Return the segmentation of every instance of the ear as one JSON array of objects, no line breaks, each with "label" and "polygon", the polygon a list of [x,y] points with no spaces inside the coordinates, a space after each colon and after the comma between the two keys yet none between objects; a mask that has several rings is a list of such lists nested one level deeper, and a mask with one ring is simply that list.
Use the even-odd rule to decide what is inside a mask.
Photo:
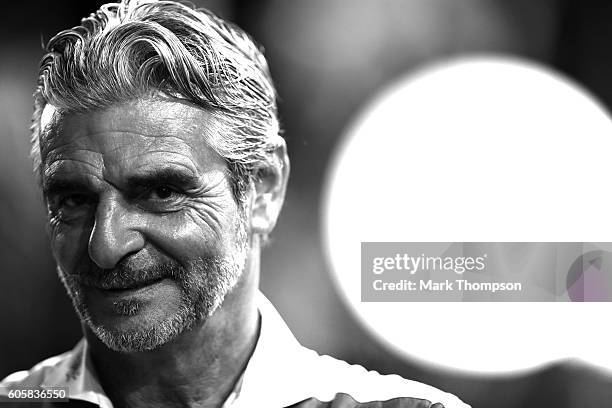
[{"label": "ear", "polygon": [[265,235],[271,232],[275,225],[283,204],[290,170],[290,166],[285,142],[282,139],[282,144],[275,149],[271,154],[273,157],[270,166],[260,168],[256,170],[254,186],[254,195],[251,208],[251,229],[253,233]]}]

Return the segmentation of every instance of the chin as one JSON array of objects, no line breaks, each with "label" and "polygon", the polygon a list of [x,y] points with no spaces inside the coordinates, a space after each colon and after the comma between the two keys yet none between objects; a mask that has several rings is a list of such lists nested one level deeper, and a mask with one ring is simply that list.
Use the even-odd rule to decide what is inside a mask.
[{"label": "chin", "polygon": [[200,323],[206,320],[206,317],[196,316],[184,306],[179,311],[165,316],[144,316],[140,313],[134,316],[125,317],[113,322],[97,322],[90,316],[86,316],[85,323],[97,338],[110,349],[119,352],[138,352],[155,350],[167,344]]}]

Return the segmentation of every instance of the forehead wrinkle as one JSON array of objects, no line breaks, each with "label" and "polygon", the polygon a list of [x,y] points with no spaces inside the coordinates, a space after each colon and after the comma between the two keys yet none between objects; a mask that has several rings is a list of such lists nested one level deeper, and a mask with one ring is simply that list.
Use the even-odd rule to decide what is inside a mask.
[{"label": "forehead wrinkle", "polygon": [[[154,166],[157,162],[170,163],[174,163],[186,168],[195,175],[198,174],[200,169],[195,160],[195,153],[189,144],[182,139],[174,136],[170,136],[177,141],[167,139],[170,137],[162,137],[149,141],[143,146],[134,146],[134,148],[126,148],[122,145],[117,145],[110,152],[115,152],[121,148],[121,162],[130,163],[137,168],[144,168]],[[162,160],[159,159],[160,154],[164,156]]]},{"label": "forehead wrinkle", "polygon": [[[67,167],[63,164],[66,162],[73,162],[77,163],[82,164],[91,168],[97,172],[100,169],[95,165],[90,162],[82,160],[76,159],[67,158],[65,159],[59,159],[52,161],[47,165],[45,166],[44,173],[44,177],[49,178],[54,176],[64,168]],[[73,174],[72,170],[70,173]]]},{"label": "forehead wrinkle", "polygon": [[[209,134],[203,130],[201,132],[197,123],[191,123],[182,134],[182,136],[170,135],[166,133],[157,135],[147,135],[152,137],[147,143],[146,153],[159,153],[166,154],[170,153],[182,156],[193,165],[193,170],[198,174],[202,172],[198,159],[203,159],[209,162],[219,158],[225,167],[225,160],[208,142]],[[132,157],[138,156],[138,153],[129,156]],[[139,154],[143,151],[139,149]]]},{"label": "forehead wrinkle", "polygon": [[[153,117],[146,115],[139,115],[147,124],[157,130],[152,136],[168,138],[177,138],[183,143],[195,150],[195,144],[205,144],[207,147],[216,152],[210,142],[214,139],[212,129],[216,129],[218,120],[211,112],[194,105],[188,101],[153,97],[151,98],[141,98],[133,104],[129,104],[129,110],[137,111],[139,106],[143,105],[153,110],[155,106],[163,106],[162,113]],[[189,135],[188,140],[180,135]]]},{"label": "forehead wrinkle", "polygon": [[83,136],[94,136],[103,135],[102,137],[116,134],[121,135],[123,134],[128,135],[136,135],[141,137],[154,139],[161,138],[175,138],[180,140],[179,136],[172,135],[167,133],[167,128],[163,130],[159,130],[159,133],[155,132],[146,132],[141,128],[136,129],[126,128],[115,128],[109,127],[109,128],[97,131],[88,130]]},{"label": "forehead wrinkle", "polygon": [[[90,152],[93,154],[99,154],[99,152],[89,147],[85,147],[86,143],[80,142],[83,140],[91,140],[90,133],[84,133],[76,131],[71,134],[64,134],[68,131],[61,121],[56,121],[56,123],[49,127],[48,135],[40,139],[41,158],[44,163],[50,157],[55,157],[65,155],[69,156],[81,152]],[[72,149],[71,146],[77,147]]]},{"label": "forehead wrinkle", "polygon": [[173,148],[167,148],[165,149],[147,149],[146,151],[142,151],[142,149],[133,149],[137,150],[129,153],[125,152],[124,156],[124,160],[130,161],[142,162],[146,162],[147,160],[151,160],[151,156],[156,157],[156,161],[159,155],[167,155],[164,157],[164,161],[170,160],[170,157],[175,157],[175,161],[179,159],[175,156],[178,156],[195,165],[194,161],[193,161],[191,152],[185,150],[181,151]]},{"label": "forehead wrinkle", "polygon": [[53,152],[70,144],[73,140],[62,140],[61,133],[62,126],[60,121],[52,121],[40,132],[39,139],[39,146],[42,164],[44,163],[49,155]]},{"label": "forehead wrinkle", "polygon": [[169,134],[168,129],[158,132],[147,132],[141,129],[124,129],[110,128],[94,132],[90,131],[79,137],[88,137],[94,140],[109,139],[116,139],[118,142],[122,137],[137,136],[146,139],[150,139],[146,142],[146,146],[160,148],[167,148],[173,151],[184,146],[192,150],[194,149],[193,144],[186,140],[185,136],[189,135],[196,139],[208,145],[204,136],[197,136],[189,132],[180,132],[180,134]]},{"label": "forehead wrinkle", "polygon": [[[203,145],[218,155],[216,151],[210,143],[211,139],[210,125],[210,120],[206,120],[205,123],[194,121],[193,118],[187,115],[183,118],[172,117],[175,120],[179,119],[179,127],[173,128],[164,127],[162,133],[156,134],[143,135],[148,137],[152,137],[151,146],[159,145],[159,149],[168,148],[172,150],[176,149],[177,145],[173,143],[174,140],[178,141],[179,146],[184,146],[188,148],[191,153],[198,151]],[[169,132],[175,132],[175,134],[169,134]]]},{"label": "forehead wrinkle", "polygon": [[73,154],[77,152],[85,152],[89,153],[89,156],[94,156],[93,160],[89,157],[87,157],[91,160],[87,160],[76,157],[71,157],[71,154],[66,154],[62,152],[51,151],[47,156],[48,160],[43,161],[43,165],[46,172],[51,167],[55,168],[60,166],[64,162],[70,162],[83,164],[93,168],[100,164],[100,158],[98,152],[93,151],[86,149],[79,149],[74,151],[68,152]]}]

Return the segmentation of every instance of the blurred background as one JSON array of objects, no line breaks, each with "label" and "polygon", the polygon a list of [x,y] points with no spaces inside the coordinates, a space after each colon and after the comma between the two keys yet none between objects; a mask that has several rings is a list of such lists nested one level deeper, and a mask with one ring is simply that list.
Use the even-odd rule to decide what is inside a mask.
[{"label": "blurred background", "polygon": [[[402,358],[386,349],[357,323],[339,297],[329,274],[320,237],[321,191],[329,159],[347,123],[371,96],[396,79],[428,63],[463,54],[486,53],[520,56],[551,66],[588,88],[608,109],[612,103],[612,3],[603,1],[551,0],[303,0],[221,1],[194,1],[197,5],[209,8],[245,29],[264,46],[280,97],[279,106],[292,164],[292,172],[286,204],[270,245],[264,253],[262,263],[262,289],[279,310],[300,341],[307,347],[385,373],[396,373],[454,393],[474,407],[600,407],[612,400],[612,379],[600,371],[577,362],[562,362],[520,375],[494,377],[447,371]],[[31,172],[28,129],[38,62],[42,54],[42,44],[60,30],[79,24],[80,19],[97,9],[102,1],[57,0],[47,3],[28,1],[3,3],[3,21],[0,27],[0,254],[3,269],[0,278],[0,379],[14,371],[27,368],[46,357],[66,351],[80,338],[80,327],[56,274],[46,238],[42,202]],[[589,336],[585,332],[583,345],[588,348]]]}]

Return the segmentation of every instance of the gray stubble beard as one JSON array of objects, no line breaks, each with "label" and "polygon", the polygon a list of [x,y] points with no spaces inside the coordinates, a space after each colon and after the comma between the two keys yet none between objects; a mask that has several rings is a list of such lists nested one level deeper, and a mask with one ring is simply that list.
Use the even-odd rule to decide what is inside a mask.
[{"label": "gray stubble beard", "polygon": [[[58,273],[71,299],[79,317],[106,346],[113,350],[121,352],[133,352],[154,350],[167,343],[181,334],[192,329],[197,325],[203,323],[219,308],[226,296],[237,284],[245,268],[248,244],[246,239],[241,239],[241,245],[232,256],[221,258],[200,258],[190,261],[186,267],[174,265],[172,272],[181,289],[180,306],[175,313],[146,327],[126,330],[121,330],[105,327],[101,324],[97,324],[87,308],[86,301],[78,280],[67,276],[58,268]],[[116,308],[128,308],[127,315],[134,315],[138,313],[139,305],[116,304]]]}]

